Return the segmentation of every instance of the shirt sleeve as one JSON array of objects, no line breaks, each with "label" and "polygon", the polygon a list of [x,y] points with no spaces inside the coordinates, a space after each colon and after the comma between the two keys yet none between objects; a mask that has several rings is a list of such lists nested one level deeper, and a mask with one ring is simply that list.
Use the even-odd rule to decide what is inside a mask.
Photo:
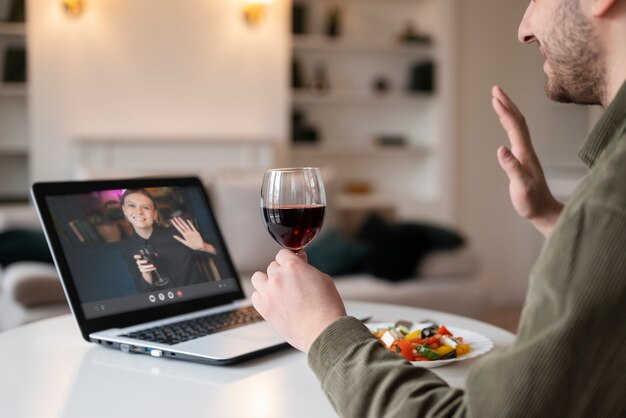
[{"label": "shirt sleeve", "polygon": [[444,417],[463,416],[463,390],[453,389],[432,372],[424,368],[415,367],[394,353],[384,348],[365,326],[354,317],[344,317],[331,324],[316,340],[310,349],[308,357],[310,366],[316,375],[333,406],[341,416],[366,418],[431,416]]},{"label": "shirt sleeve", "polygon": [[626,305],[626,218],[622,212],[599,204],[591,203],[563,215],[567,218],[546,245],[531,275],[531,281],[516,343],[503,350],[489,354],[471,366],[464,391],[450,388],[432,372],[412,366],[394,353],[384,348],[363,324],[353,318],[342,318],[332,324],[316,339],[309,353],[309,363],[334,407],[342,417],[449,417],[460,416],[493,417],[560,416],[626,416],[626,405],[623,401],[623,389],[626,385],[626,358],[623,354],[623,343],[626,339],[626,317],[623,310]]}]

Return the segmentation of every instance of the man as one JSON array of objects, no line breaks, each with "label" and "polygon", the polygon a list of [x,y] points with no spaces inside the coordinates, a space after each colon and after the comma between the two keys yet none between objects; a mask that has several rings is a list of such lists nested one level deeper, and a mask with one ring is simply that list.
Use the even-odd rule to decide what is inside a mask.
[{"label": "man", "polygon": [[530,2],[519,29],[519,40],[524,43],[537,43],[545,59],[546,93],[554,101],[601,105],[607,109],[579,152],[591,171],[563,208],[549,192],[522,114],[500,88],[494,86],[492,104],[511,142],[511,149],[498,148],[498,160],[510,179],[510,195],[516,210],[548,238],[533,271],[516,342],[507,349],[492,353],[473,365],[467,378],[465,390],[452,389],[430,371],[410,365],[385,348],[356,319],[348,317],[331,279],[307,264],[303,258],[282,250],[264,273],[257,272],[252,278],[256,291],[252,296],[253,305],[293,346],[308,353],[309,363],[339,415],[352,417],[459,416],[495,417],[592,416],[611,417],[626,416],[626,359],[623,348],[626,335],[626,0],[538,0]]}]

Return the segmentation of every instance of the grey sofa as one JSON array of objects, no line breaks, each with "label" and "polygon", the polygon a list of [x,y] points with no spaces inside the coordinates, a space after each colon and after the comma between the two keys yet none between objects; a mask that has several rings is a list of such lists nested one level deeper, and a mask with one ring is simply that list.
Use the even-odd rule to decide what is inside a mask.
[{"label": "grey sofa", "polygon": [[[435,309],[480,318],[485,314],[486,298],[477,280],[478,260],[471,248],[466,247],[456,250],[433,253],[424,260],[414,279],[397,282],[389,282],[370,275],[360,274],[336,278],[336,283],[341,296],[346,299],[391,303]],[[265,269],[280,248],[269,236],[261,223],[258,206],[259,202],[260,173],[230,173],[226,172],[205,179],[220,226],[235,265],[239,271],[244,290],[248,296],[251,292],[250,278],[255,271]],[[32,321],[67,312],[68,308],[54,267],[43,263],[19,262],[10,265],[0,273],[0,330],[11,328]],[[0,231],[12,227],[23,227],[40,228],[33,206],[23,205],[10,207],[0,207]],[[349,220],[342,215],[330,210],[324,228],[331,228]],[[332,195],[332,186],[327,192]]]},{"label": "grey sofa", "polygon": [[[30,261],[24,261],[11,264],[4,269],[0,268],[0,331],[33,321],[69,312],[67,304],[54,266],[46,263]],[[31,229],[40,229],[40,225],[33,205],[22,205],[0,206],[0,231],[16,228]]]}]

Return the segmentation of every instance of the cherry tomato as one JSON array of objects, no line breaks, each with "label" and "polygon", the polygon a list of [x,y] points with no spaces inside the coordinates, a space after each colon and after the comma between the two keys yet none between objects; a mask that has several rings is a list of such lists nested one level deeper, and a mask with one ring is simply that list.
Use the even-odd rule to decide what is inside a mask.
[{"label": "cherry tomato", "polygon": [[423,344],[428,345],[435,343],[439,344],[440,342],[440,336],[439,338],[436,336],[432,336],[434,337],[429,337],[425,339],[424,340]]},{"label": "cherry tomato", "polygon": [[452,333],[443,325],[442,325],[437,332],[437,334],[444,335],[452,336]]},{"label": "cherry tomato", "polygon": [[413,352],[413,346],[409,340],[398,340],[391,348],[391,350],[401,355],[405,358],[410,361],[414,361],[415,356]]}]

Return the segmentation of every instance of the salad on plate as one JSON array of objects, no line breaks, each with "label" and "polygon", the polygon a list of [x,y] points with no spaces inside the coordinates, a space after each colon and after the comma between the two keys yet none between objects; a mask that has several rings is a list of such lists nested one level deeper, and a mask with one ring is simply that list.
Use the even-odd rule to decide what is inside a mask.
[{"label": "salad on plate", "polygon": [[488,338],[474,332],[461,329],[433,323],[419,323],[414,326],[410,321],[399,321],[394,324],[390,323],[367,324],[371,331],[386,348],[402,356],[413,364],[423,367],[437,367],[468,358],[472,358],[490,351],[494,343]]}]

